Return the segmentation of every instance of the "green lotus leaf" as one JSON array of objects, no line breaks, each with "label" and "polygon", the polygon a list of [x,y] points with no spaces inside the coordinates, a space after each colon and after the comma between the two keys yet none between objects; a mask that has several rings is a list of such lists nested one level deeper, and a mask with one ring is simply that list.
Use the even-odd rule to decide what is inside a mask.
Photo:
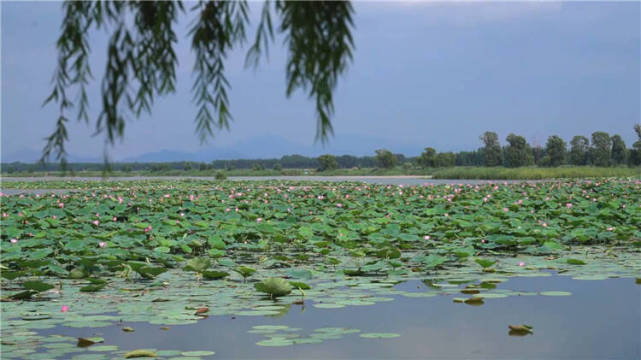
[{"label": "green lotus leaf", "polygon": [[261,292],[269,294],[272,297],[278,297],[285,296],[291,293],[292,287],[288,281],[284,279],[280,278],[274,278],[272,277],[254,285],[256,289]]}]

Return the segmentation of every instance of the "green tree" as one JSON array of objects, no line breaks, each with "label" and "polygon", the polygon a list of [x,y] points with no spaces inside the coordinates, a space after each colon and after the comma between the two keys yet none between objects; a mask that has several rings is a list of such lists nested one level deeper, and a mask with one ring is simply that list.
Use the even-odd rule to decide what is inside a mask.
[{"label": "green tree", "polygon": [[510,133],[505,140],[509,143],[505,148],[504,152],[505,152],[504,158],[505,166],[510,167],[528,166],[534,164],[534,159],[530,147],[524,137]]},{"label": "green tree", "polygon": [[318,161],[320,165],[319,169],[320,171],[333,170],[338,168],[338,163],[336,157],[332,155],[328,154],[324,155],[322,155],[318,157]]},{"label": "green tree", "polygon": [[576,165],[587,165],[588,161],[589,143],[589,139],[583,136],[574,136],[571,141],[570,144],[571,147],[569,156],[571,164]]},{"label": "green tree", "polygon": [[393,153],[386,149],[378,149],[380,150],[376,150],[376,160],[379,167],[386,168],[386,169],[393,168],[396,164],[398,160],[397,156],[393,154]]},{"label": "green tree", "polygon": [[637,123],[634,127],[635,132],[637,136],[637,141],[634,142],[632,146],[632,150],[630,152],[630,157],[629,159],[630,165],[636,166],[641,165],[641,125]]},{"label": "green tree", "polygon": [[450,152],[445,152],[447,153],[438,153],[435,158],[435,166],[438,167],[451,167],[455,166],[456,159],[456,155],[454,153]]},{"label": "green tree", "polygon": [[486,131],[480,138],[484,145],[483,150],[483,154],[484,162],[485,166],[500,166],[503,162],[502,151],[498,136],[495,132]]},{"label": "green tree", "polygon": [[611,159],[613,164],[618,165],[625,164],[627,157],[627,150],[626,145],[624,141],[620,135],[616,134],[611,138],[612,142]]},{"label": "green tree", "polygon": [[435,149],[430,147],[426,147],[418,159],[417,163],[418,162],[420,166],[425,167],[435,167],[436,150]]},{"label": "green tree", "polygon": [[592,135],[592,145],[590,150],[592,162],[595,166],[601,166],[605,167],[610,165],[611,154],[612,150],[612,140],[607,132],[594,132]]},{"label": "green tree", "polygon": [[[68,136],[66,127],[72,108],[77,109],[77,118],[89,123],[87,86],[92,79],[90,64],[90,36],[98,29],[109,32],[110,38],[107,50],[106,69],[101,81],[101,110],[95,121],[96,133],[104,133],[108,144],[113,144],[117,138],[123,138],[127,116],[139,117],[143,112],[150,113],[154,98],[175,92],[178,58],[174,50],[177,40],[175,30],[179,16],[188,13],[192,18],[189,34],[192,50],[195,56],[193,94],[198,111],[195,119],[197,132],[202,143],[217,130],[228,128],[231,117],[227,93],[230,85],[225,75],[225,61],[232,50],[241,47],[246,40],[250,21],[248,1],[208,0],[188,5],[187,11],[181,1],[69,1],[63,2],[63,18],[60,35],[57,42],[58,61],[53,80],[53,90],[44,102],[57,104],[59,115],[53,132],[47,139],[41,159],[46,160],[53,154],[65,164],[65,146]],[[339,78],[351,62],[354,45],[352,35],[354,9],[349,1],[300,2],[277,0],[264,3],[254,39],[246,55],[245,65],[255,67],[274,39],[275,30],[282,35],[288,54],[286,67],[287,97],[300,88],[314,100],[317,117],[317,138],[324,142],[332,134],[333,94]],[[73,99],[78,92],[78,100]]]},{"label": "green tree", "polygon": [[567,145],[565,141],[557,135],[554,135],[549,137],[547,141],[545,150],[546,154],[549,158],[549,166],[556,167],[561,165],[565,163],[567,152]]},{"label": "green tree", "polygon": [[545,158],[545,149],[543,148],[539,145],[538,145],[531,148],[533,158],[536,165],[540,165],[549,166],[545,164],[546,161],[549,162],[549,157]]}]

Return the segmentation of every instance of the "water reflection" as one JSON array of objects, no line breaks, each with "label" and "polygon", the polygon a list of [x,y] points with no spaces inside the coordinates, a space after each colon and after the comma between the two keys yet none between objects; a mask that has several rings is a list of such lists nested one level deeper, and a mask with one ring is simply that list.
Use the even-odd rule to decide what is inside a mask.
[{"label": "water reflection", "polygon": [[[570,291],[572,296],[555,297],[541,296],[510,296],[505,298],[487,299],[481,307],[454,303],[451,295],[425,298],[397,297],[394,301],[378,303],[372,306],[350,306],[339,309],[319,309],[312,306],[292,305],[287,313],[279,317],[210,316],[194,325],[173,326],[168,330],[162,330],[160,326],[125,322],[119,326],[92,330],[64,328],[46,330],[42,333],[81,336],[99,335],[105,338],[105,343],[119,345],[121,349],[152,348],[172,350],[211,350],[216,352],[215,358],[306,358],[326,359],[347,358],[351,359],[444,358],[557,359],[562,358],[585,359],[637,359],[641,357],[641,331],[640,318],[641,288],[631,279],[610,279],[602,281],[580,281],[561,276],[538,278],[514,278],[496,287],[526,292],[555,291]],[[386,339],[373,339],[361,338],[358,333],[345,332],[344,336],[317,344],[307,344],[279,347],[262,347],[255,344],[265,338],[261,333],[247,332],[257,325],[286,325],[292,328],[301,328],[300,333],[306,335],[321,327],[336,327],[360,329],[361,333],[399,333],[401,337]],[[533,326],[533,335],[517,337],[509,336],[510,324],[527,324]],[[427,285],[416,280],[396,286],[401,290],[426,291]],[[122,332],[122,326],[132,326],[136,332]]]}]

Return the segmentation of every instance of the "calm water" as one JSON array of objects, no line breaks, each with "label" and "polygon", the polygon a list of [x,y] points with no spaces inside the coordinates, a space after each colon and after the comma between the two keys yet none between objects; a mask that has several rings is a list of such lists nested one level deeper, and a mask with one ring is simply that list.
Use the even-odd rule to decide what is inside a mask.
[{"label": "calm water", "polygon": [[[209,317],[193,325],[173,326],[167,331],[161,330],[159,326],[140,323],[123,323],[136,329],[134,333],[124,333],[119,326],[96,329],[59,328],[42,331],[42,334],[57,334],[75,336],[103,336],[107,345],[118,345],[122,349],[151,348],[171,350],[211,350],[216,352],[215,358],[237,358],[374,359],[418,358],[458,359],[641,359],[641,286],[635,284],[634,279],[611,279],[603,281],[580,281],[560,276],[538,278],[513,278],[497,287],[525,291],[559,290],[572,292],[571,296],[552,297],[542,296],[513,296],[497,299],[488,299],[483,306],[471,306],[452,302],[452,295],[426,298],[399,297],[392,301],[369,306],[351,306],[339,309],[321,309],[293,305],[289,313],[281,318],[259,317]],[[303,344],[281,347],[261,347],[254,343],[264,339],[263,335],[247,333],[255,325],[285,325],[303,328],[304,334],[320,327],[345,327],[359,329],[363,332],[398,332],[401,337],[389,339],[365,339],[351,333],[338,340],[328,340],[321,344]],[[508,336],[508,324],[524,324],[533,326],[534,334],[521,337]],[[426,287],[421,283],[415,281],[398,285],[399,289],[421,291]]]},{"label": "calm water", "polygon": [[[263,181],[270,180],[293,181],[316,181],[339,182],[353,181],[364,182],[373,184],[394,185],[425,185],[456,184],[483,184],[500,182],[515,183],[524,182],[521,180],[512,180],[490,181],[489,180],[431,179],[424,177],[413,177],[409,176],[405,177],[381,176],[376,177],[358,176],[266,176],[262,177],[252,176],[247,176],[243,177],[229,177],[228,180],[233,181]],[[173,176],[157,177],[135,176],[137,177],[117,177],[104,179],[99,177],[68,177],[64,178],[56,177],[8,177],[2,178],[2,182],[14,182],[18,181],[25,182],[48,181],[122,181],[145,180],[183,180],[187,179],[217,181],[214,177],[177,177]],[[44,194],[66,192],[73,190],[47,189],[2,189],[2,192],[8,195],[22,194]],[[528,180],[527,182],[538,182],[536,181]]]}]

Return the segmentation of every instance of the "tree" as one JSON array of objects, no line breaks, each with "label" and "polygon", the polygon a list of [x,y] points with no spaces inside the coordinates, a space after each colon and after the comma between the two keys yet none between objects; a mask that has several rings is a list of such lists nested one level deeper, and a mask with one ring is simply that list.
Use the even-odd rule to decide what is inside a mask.
[{"label": "tree", "polygon": [[641,165],[641,125],[637,123],[634,127],[635,132],[637,136],[637,141],[634,142],[632,146],[632,150],[630,152],[630,157],[629,159],[630,165],[636,166]]},{"label": "tree", "polygon": [[588,161],[589,143],[589,139],[583,136],[574,136],[571,141],[570,144],[571,147],[569,156],[571,164],[580,166],[587,165]]},{"label": "tree", "polygon": [[388,168],[393,168],[396,164],[398,160],[397,156],[393,154],[393,153],[386,149],[378,149],[380,150],[376,150],[376,160],[378,165],[383,168],[390,169]]},{"label": "tree", "polygon": [[332,155],[326,154],[327,155],[322,155],[318,157],[318,161],[320,164],[319,170],[321,171],[332,170],[336,169],[338,167],[338,163],[336,157]]},{"label": "tree", "polygon": [[425,167],[435,167],[435,163],[436,151],[435,149],[427,146],[418,159],[417,163],[418,162],[420,166]]},{"label": "tree", "polygon": [[486,131],[480,138],[484,145],[483,150],[483,154],[485,166],[500,166],[503,162],[501,146],[500,145],[498,135],[494,132]]},{"label": "tree", "polygon": [[[62,4],[64,14],[60,35],[57,42],[58,61],[53,80],[53,88],[45,103],[57,103],[59,113],[54,131],[48,138],[41,158],[45,162],[52,154],[64,164],[66,160],[65,144],[68,139],[66,124],[69,120],[69,112],[75,107],[78,119],[89,123],[87,85],[91,80],[89,36],[95,28],[110,32],[106,63],[107,67],[101,82],[102,104],[99,115],[95,121],[96,133],[105,133],[106,144],[113,144],[117,138],[123,139],[127,116],[139,117],[143,112],[151,113],[151,106],[155,98],[175,92],[177,59],[174,49],[177,39],[175,28],[179,15],[189,12],[193,17],[189,34],[192,50],[195,54],[193,94],[197,108],[196,129],[202,143],[214,134],[215,130],[228,129],[231,118],[227,93],[230,86],[225,75],[224,63],[230,51],[241,46],[246,41],[250,18],[248,14],[249,6],[247,0],[233,1],[210,0],[198,2],[186,10],[181,1],[107,1],[67,1]],[[274,39],[274,16],[280,20],[276,30],[281,33],[288,52],[286,69],[287,97],[300,88],[314,99],[317,118],[317,139],[324,141],[332,134],[333,92],[340,76],[351,62],[354,45],[352,35],[354,9],[349,1],[324,2],[300,2],[277,0],[264,3],[254,40],[246,54],[245,65],[255,67]]]},{"label": "tree", "polygon": [[627,149],[624,141],[620,135],[616,134],[611,138],[612,141],[611,158],[613,165],[620,165],[626,163],[627,155]]},{"label": "tree", "polygon": [[513,167],[528,166],[533,164],[534,162],[533,156],[530,147],[524,137],[510,133],[507,137],[506,140],[508,143],[504,150],[505,153],[504,158],[505,166],[509,167]]},{"label": "tree", "polygon": [[557,135],[554,135],[549,137],[547,141],[545,150],[546,154],[549,158],[549,166],[556,167],[562,165],[565,161],[566,156],[567,152],[567,145],[565,141]]},{"label": "tree", "polygon": [[447,153],[438,153],[435,158],[435,166],[438,167],[450,167],[455,166],[456,159],[456,155],[454,153],[450,152],[445,152]]},{"label": "tree", "polygon": [[607,132],[594,132],[592,135],[592,146],[590,151],[592,162],[595,166],[603,166],[605,167],[610,165],[611,154],[612,148],[612,140]]},{"label": "tree", "polygon": [[545,164],[546,161],[549,162],[549,157],[546,158],[545,149],[543,148],[539,145],[538,145],[531,148],[534,163],[537,165],[549,166]]}]

